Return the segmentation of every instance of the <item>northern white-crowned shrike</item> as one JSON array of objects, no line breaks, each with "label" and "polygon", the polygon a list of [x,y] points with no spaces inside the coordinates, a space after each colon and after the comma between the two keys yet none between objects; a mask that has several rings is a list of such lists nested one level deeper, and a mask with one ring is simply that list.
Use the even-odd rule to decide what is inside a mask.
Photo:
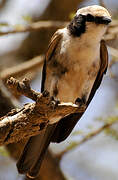
[{"label": "northern white-crowned shrike", "polygon": [[[105,43],[102,39],[107,29],[108,25],[111,21],[111,17],[108,11],[103,7],[97,5],[93,5],[79,9],[74,17],[67,27],[57,30],[55,34],[53,35],[51,40],[47,51],[43,69],[42,86],[41,91],[43,92],[45,90],[49,91],[51,96],[63,102],[82,103],[86,104],[88,106],[100,84],[103,77],[107,69],[108,63],[108,56],[107,49]],[[34,178],[38,175],[40,167],[46,151],[50,142],[60,142],[66,139],[69,135],[79,119],[80,119],[83,113],[78,113],[74,114],[70,114],[62,119],[57,123],[53,125],[49,125],[46,129],[41,131],[39,135],[30,138],[23,151],[17,164],[18,170],[21,173],[27,174],[30,178]]]}]

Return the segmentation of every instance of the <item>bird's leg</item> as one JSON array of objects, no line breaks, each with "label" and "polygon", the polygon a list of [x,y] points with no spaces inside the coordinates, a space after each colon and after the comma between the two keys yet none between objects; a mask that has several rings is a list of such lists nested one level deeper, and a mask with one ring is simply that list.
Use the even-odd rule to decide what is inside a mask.
[{"label": "bird's leg", "polygon": [[43,97],[49,97],[49,95],[50,97],[50,101],[49,102],[50,106],[54,109],[57,107],[60,102],[59,99],[58,99],[53,96],[50,96],[50,95],[50,93],[46,90],[45,89],[42,93]]},{"label": "bird's leg", "polygon": [[42,93],[43,97],[48,97],[50,93],[46,90],[45,89]]},{"label": "bird's leg", "polygon": [[60,102],[58,98],[57,100],[54,96],[51,96],[50,99],[50,104],[54,110],[56,108]]},{"label": "bird's leg", "polygon": [[79,98],[79,97],[75,100],[75,104],[79,106],[85,105],[86,103],[85,99],[83,98]]}]

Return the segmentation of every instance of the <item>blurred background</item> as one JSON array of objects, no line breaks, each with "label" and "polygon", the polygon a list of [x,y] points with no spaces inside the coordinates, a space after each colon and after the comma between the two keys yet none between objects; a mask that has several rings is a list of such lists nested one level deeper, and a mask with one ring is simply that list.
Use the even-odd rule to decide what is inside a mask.
[{"label": "blurred background", "polygon": [[[67,140],[59,144],[51,144],[50,149],[47,154],[42,167],[40,176],[40,180],[65,180],[63,179],[72,180],[118,180],[118,122],[117,124],[118,116],[118,37],[118,0],[100,0],[96,1],[92,0],[59,0],[61,1],[53,0],[34,0],[29,2],[29,0],[0,0],[0,116],[2,117],[14,107],[31,102],[31,100],[24,97],[21,97],[15,93],[10,92],[6,84],[6,79],[12,76],[18,79],[22,79],[26,77],[30,79],[32,88],[40,92],[41,75],[43,60],[42,55],[44,55],[47,49],[49,41],[52,35],[57,29],[62,27],[65,25],[65,21],[70,21],[73,15],[79,7],[90,5],[99,4],[105,6],[112,15],[113,21],[104,37],[108,46],[109,56],[109,68],[106,75],[104,78],[100,87],[87,110],[70,135]],[[21,180],[26,179],[26,177],[19,175],[16,168],[16,162],[22,149],[23,149],[24,141],[21,142],[7,145],[7,147],[0,147],[0,180]],[[10,105],[6,103],[4,93],[6,93],[8,98],[13,100]]]}]

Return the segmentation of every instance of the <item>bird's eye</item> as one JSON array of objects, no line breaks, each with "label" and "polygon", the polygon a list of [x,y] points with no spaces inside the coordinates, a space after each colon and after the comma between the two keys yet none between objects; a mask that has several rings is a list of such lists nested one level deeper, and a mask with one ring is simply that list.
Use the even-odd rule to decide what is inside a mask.
[{"label": "bird's eye", "polygon": [[87,14],[86,19],[87,22],[94,22],[95,20],[93,15],[89,14]]}]

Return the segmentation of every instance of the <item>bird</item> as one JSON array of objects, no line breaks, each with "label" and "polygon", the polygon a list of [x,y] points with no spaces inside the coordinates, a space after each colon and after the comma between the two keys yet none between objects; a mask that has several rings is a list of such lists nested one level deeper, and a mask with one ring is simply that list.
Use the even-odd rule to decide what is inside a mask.
[{"label": "bird", "polygon": [[[84,104],[88,107],[95,94],[101,83],[104,74],[106,73],[108,65],[108,53],[106,45],[103,37],[106,31],[111,20],[111,16],[106,8],[98,5],[93,5],[78,9],[74,17],[66,27],[62,29],[58,29],[53,35],[49,44],[45,58],[42,74],[42,81],[41,90],[42,94],[46,89],[50,94],[50,96],[54,97],[57,101],[66,102],[71,102],[77,104]],[[41,131],[39,135],[30,137],[23,150],[17,163],[17,168],[19,173],[26,174],[30,178],[35,178],[39,175],[39,171],[45,154],[50,142],[54,142],[59,143],[65,140],[70,134],[76,124],[83,114],[84,113],[76,113],[70,114],[64,117],[58,122],[52,125],[48,125],[46,129]]]}]

